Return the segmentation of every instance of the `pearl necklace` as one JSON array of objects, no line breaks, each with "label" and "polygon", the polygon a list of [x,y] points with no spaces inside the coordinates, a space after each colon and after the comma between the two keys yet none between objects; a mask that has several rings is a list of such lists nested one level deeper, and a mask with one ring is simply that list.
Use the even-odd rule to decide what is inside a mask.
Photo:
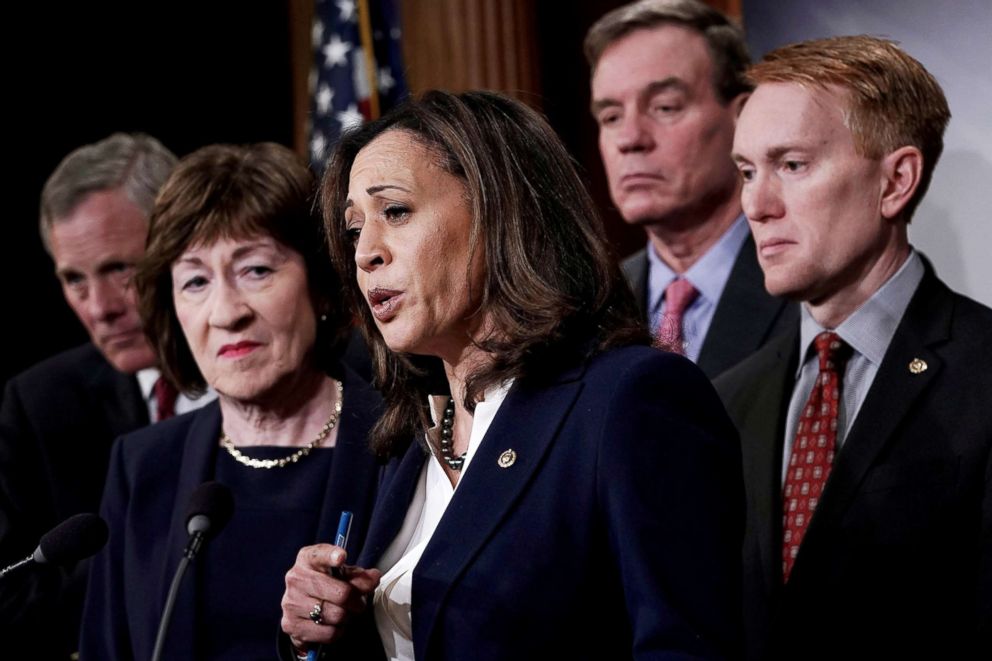
[{"label": "pearl necklace", "polygon": [[305,457],[326,438],[336,425],[342,409],[343,393],[343,383],[336,380],[338,398],[332,414],[313,441],[288,456],[277,459],[270,459],[262,460],[249,457],[241,453],[234,445],[230,438],[222,431],[220,439],[220,443],[235,460],[244,465],[252,468],[263,469],[280,468],[296,462]]},{"label": "pearl necklace", "polygon": [[442,459],[449,468],[454,471],[461,471],[465,460],[466,451],[457,457],[453,457],[453,425],[455,413],[455,400],[450,396],[445,408],[441,422],[440,435],[440,450]]}]

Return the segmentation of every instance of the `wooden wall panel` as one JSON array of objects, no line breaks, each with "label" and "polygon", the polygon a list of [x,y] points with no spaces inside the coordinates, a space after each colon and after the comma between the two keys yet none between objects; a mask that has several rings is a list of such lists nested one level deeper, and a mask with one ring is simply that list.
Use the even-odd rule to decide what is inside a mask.
[{"label": "wooden wall panel", "polygon": [[403,45],[409,87],[415,93],[434,88],[456,91],[471,89],[494,89],[532,101],[539,91],[539,65],[533,3],[528,0],[404,0],[402,5]]}]

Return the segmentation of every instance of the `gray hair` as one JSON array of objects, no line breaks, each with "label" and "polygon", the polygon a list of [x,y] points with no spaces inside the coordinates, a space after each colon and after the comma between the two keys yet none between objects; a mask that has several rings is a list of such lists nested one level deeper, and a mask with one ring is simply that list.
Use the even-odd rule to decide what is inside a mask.
[{"label": "gray hair", "polygon": [[40,209],[40,233],[44,247],[51,255],[50,232],[53,224],[66,217],[92,192],[122,190],[130,200],[144,212],[150,214],[158,191],[173,169],[177,161],[176,156],[153,137],[140,133],[115,133],[101,141],[77,148],[63,159],[46,182],[42,190]]},{"label": "gray hair", "polygon": [[590,67],[594,71],[603,52],[612,44],[638,29],[648,29],[665,25],[678,25],[699,33],[706,41],[713,64],[714,86],[719,98],[725,105],[741,93],[749,92],[752,88],[745,78],[745,73],[750,63],[750,58],[742,29],[721,12],[697,0],[640,0],[607,12],[589,30],[584,41],[584,51]]}]

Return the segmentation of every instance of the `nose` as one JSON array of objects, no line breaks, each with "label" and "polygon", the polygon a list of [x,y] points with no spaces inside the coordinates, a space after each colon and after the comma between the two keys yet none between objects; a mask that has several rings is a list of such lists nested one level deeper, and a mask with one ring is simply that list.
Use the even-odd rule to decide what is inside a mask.
[{"label": "nose", "polygon": [[370,273],[378,268],[387,264],[390,260],[390,254],[375,221],[367,221],[362,228],[356,245],[355,256],[356,265],[363,271]]},{"label": "nose", "polygon": [[653,135],[646,125],[646,118],[640,113],[633,113],[618,120],[618,124],[614,128],[613,138],[616,148],[622,153],[649,151],[655,146]]},{"label": "nose", "polygon": [[93,281],[87,300],[90,316],[100,322],[109,323],[122,316],[127,312],[128,295],[126,289],[126,283],[116,281],[115,279],[103,277],[97,277]]},{"label": "nose", "polygon": [[237,329],[247,324],[252,317],[252,309],[246,302],[241,291],[237,287],[221,278],[211,293],[208,323],[213,327],[228,329]]},{"label": "nose", "polygon": [[749,221],[756,222],[763,222],[783,216],[784,211],[784,204],[782,200],[779,182],[777,177],[755,172],[750,180],[743,185],[741,195],[742,208]]}]

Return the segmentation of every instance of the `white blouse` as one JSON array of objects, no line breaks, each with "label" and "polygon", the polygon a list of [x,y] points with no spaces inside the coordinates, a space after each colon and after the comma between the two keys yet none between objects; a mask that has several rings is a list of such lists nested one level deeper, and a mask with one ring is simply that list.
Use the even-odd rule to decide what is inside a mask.
[{"label": "white blouse", "polygon": [[[414,661],[411,609],[413,572],[441,519],[457,488],[466,478],[472,459],[512,385],[512,380],[502,386],[486,391],[484,400],[476,405],[470,438],[460,477],[456,486],[452,486],[430,444],[432,456],[426,461],[400,531],[383,555],[377,568],[385,572],[375,592],[373,602],[376,625],[388,659],[398,661]],[[432,396],[430,400],[431,414],[436,426],[447,400],[446,396]]]}]

